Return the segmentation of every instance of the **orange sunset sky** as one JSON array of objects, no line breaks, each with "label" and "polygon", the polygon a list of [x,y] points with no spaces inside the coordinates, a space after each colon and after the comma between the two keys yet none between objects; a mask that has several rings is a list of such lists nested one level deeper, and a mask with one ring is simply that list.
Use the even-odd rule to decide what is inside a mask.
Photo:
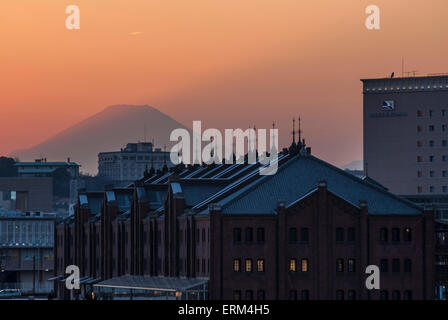
[{"label": "orange sunset sky", "polygon": [[[392,71],[401,76],[401,59],[405,56],[405,70],[418,70],[420,74],[448,72],[448,0],[442,0],[219,0],[1,0],[0,5],[0,155],[37,144],[109,105],[120,104],[149,104],[190,127],[193,120],[202,120],[204,128],[215,127],[221,129],[253,126],[269,128],[274,120],[280,129],[280,145],[289,143],[292,117],[302,116],[304,134],[314,154],[339,166],[362,158],[362,99],[360,78],[389,76]],[[365,8],[372,3],[381,8],[381,31],[370,31],[365,28]],[[65,25],[65,7],[71,4],[79,5],[81,30],[66,30]]]}]

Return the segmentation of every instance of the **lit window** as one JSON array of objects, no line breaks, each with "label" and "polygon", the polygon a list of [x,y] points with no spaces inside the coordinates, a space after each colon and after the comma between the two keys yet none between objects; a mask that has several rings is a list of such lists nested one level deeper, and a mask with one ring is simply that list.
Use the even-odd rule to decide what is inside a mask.
[{"label": "lit window", "polygon": [[421,156],[417,156],[417,162],[422,162],[422,157]]},{"label": "lit window", "polygon": [[422,128],[419,124],[417,127],[417,132],[421,132],[422,130]]},{"label": "lit window", "polygon": [[260,272],[264,272],[264,260],[262,259],[258,259],[257,262],[257,271]]},{"label": "lit window", "polygon": [[417,141],[417,147],[422,147],[422,141]]},{"label": "lit window", "polygon": [[422,186],[418,186],[417,189],[418,193],[422,193]]},{"label": "lit window", "polygon": [[291,258],[293,259],[290,259],[290,271],[295,272],[297,271],[297,262],[295,258]]},{"label": "lit window", "polygon": [[301,271],[304,272],[308,272],[309,268],[308,259],[304,258],[306,259],[302,259],[301,262]]},{"label": "lit window", "polygon": [[418,171],[417,174],[418,177],[422,177],[422,171]]},{"label": "lit window", "polygon": [[245,267],[245,271],[248,272],[252,272],[252,259],[246,259]]},{"label": "lit window", "polygon": [[240,267],[241,262],[240,259],[234,259],[233,268],[234,272],[240,272],[241,268]]}]

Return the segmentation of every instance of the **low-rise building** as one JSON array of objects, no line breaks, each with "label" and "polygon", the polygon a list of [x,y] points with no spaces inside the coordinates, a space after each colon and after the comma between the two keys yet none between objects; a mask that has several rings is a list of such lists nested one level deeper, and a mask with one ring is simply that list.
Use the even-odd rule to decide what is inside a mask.
[{"label": "low-rise building", "polygon": [[98,156],[98,174],[113,181],[126,181],[130,182],[139,179],[144,173],[146,169],[148,171],[153,170],[162,170],[165,165],[168,168],[173,166],[170,159],[170,153],[163,151],[159,148],[153,148],[153,144],[149,142],[139,142],[137,143],[129,143],[119,151],[109,152],[101,152]]}]

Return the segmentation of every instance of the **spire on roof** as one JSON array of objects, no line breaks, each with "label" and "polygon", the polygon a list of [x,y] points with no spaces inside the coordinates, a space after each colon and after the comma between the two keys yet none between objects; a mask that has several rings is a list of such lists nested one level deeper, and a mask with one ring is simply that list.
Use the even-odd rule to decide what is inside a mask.
[{"label": "spire on roof", "polygon": [[295,145],[295,118],[293,118],[293,123],[292,138],[292,144]]}]

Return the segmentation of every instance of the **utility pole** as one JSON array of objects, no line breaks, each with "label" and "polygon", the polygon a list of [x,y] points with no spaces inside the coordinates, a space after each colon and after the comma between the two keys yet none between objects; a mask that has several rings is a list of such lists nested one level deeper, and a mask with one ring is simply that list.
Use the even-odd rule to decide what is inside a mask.
[{"label": "utility pole", "polygon": [[35,270],[36,272],[35,258],[36,258],[34,254],[33,256],[33,295],[35,295]]}]

